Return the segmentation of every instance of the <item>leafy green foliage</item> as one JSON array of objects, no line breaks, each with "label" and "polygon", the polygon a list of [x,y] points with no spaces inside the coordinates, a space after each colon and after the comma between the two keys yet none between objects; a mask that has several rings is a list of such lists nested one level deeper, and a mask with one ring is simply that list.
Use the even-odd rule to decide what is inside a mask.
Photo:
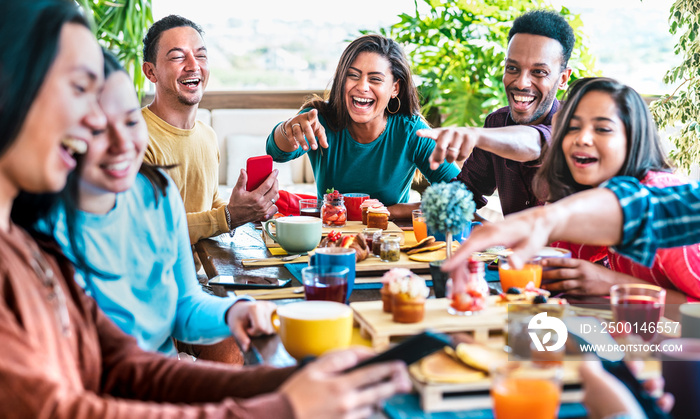
[{"label": "leafy green foliage", "polygon": [[145,76],[142,71],[142,39],[153,22],[152,7],[152,0],[75,0],[83,9],[100,44],[114,53],[131,76],[140,99],[143,94]]},{"label": "leafy green foliage", "polygon": [[681,33],[674,53],[682,57],[682,62],[677,66],[669,70],[664,77],[664,82],[668,84],[680,84],[673,93],[665,95],[651,104],[650,108],[657,124],[660,129],[681,124],[679,132],[670,137],[676,148],[670,155],[680,167],[687,169],[694,163],[700,162],[700,124],[698,120],[700,113],[700,39],[697,34],[700,29],[700,0],[677,0],[672,6],[670,12],[670,32],[675,35]]},{"label": "leafy green foliage", "polygon": [[433,184],[426,189],[422,196],[421,207],[428,227],[437,232],[456,234],[460,233],[473,218],[473,214],[476,209],[472,194],[462,182],[450,182],[448,183],[439,183]]},{"label": "leafy green foliage", "polygon": [[[431,9],[424,15],[419,14],[418,0],[414,0],[415,15],[403,14],[399,15],[400,22],[380,31],[385,35],[403,44],[414,72],[423,104],[423,112],[433,123],[438,122],[443,125],[480,126],[487,115],[498,107],[507,105],[502,79],[508,32],[514,19],[525,12],[537,8],[551,8],[547,1],[535,0],[423,0]],[[587,38],[582,31],[582,22],[578,15],[571,14],[568,9],[563,8],[559,11],[569,21],[575,32],[577,40],[569,65],[573,68],[572,80],[580,77],[596,75],[594,59],[586,48]],[[439,113],[445,120],[436,121],[429,117]]]}]

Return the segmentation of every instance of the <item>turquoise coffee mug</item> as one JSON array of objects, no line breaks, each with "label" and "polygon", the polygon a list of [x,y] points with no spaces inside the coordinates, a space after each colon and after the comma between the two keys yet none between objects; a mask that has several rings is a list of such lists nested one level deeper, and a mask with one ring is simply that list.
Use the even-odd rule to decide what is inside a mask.
[{"label": "turquoise coffee mug", "polygon": [[[317,247],[321,239],[322,235],[321,218],[306,216],[290,216],[270,220],[263,223],[263,227],[266,233],[286,251],[289,253],[301,253],[310,251]],[[275,225],[275,233],[270,232],[269,227],[270,223]]]},{"label": "turquoise coffee mug", "polygon": [[347,277],[347,294],[346,303],[349,298],[353,289],[356,275],[355,266],[356,253],[354,249],[335,247],[330,247],[328,248],[320,248],[316,250],[314,254],[310,256],[309,262],[309,266],[325,266],[329,265],[336,266],[343,266],[348,268],[349,270]]}]

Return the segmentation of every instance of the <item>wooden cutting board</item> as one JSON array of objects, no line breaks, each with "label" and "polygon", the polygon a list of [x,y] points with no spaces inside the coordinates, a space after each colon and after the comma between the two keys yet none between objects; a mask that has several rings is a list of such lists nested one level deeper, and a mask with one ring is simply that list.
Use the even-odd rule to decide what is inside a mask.
[{"label": "wooden cutting board", "polygon": [[[362,232],[367,226],[360,221],[348,221],[344,227],[338,228],[322,228],[322,233],[324,237],[332,230],[338,231],[344,234],[357,234]],[[398,235],[401,239],[401,244],[404,244],[404,235],[403,230],[394,223],[390,221],[387,228],[384,232]],[[262,236],[266,247],[271,248],[280,247],[278,243],[274,242],[263,229],[262,232]],[[273,225],[270,229],[274,229]]]}]

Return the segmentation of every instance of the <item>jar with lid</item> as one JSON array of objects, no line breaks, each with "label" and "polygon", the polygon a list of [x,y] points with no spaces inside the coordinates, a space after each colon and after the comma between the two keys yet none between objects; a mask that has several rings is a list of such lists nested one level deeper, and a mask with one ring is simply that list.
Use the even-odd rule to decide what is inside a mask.
[{"label": "jar with lid", "polygon": [[380,247],[382,234],[383,230],[375,228],[365,228],[362,232],[368,247],[370,256],[380,256]]},{"label": "jar with lid", "polygon": [[380,257],[382,261],[387,262],[398,262],[400,259],[400,237],[395,235],[389,235],[382,237],[381,242]]},{"label": "jar with lid", "polygon": [[346,225],[347,217],[347,210],[344,203],[344,196],[336,192],[335,191],[334,193],[324,194],[323,205],[321,209],[321,216],[323,223],[323,227],[327,227],[334,228],[343,227]]},{"label": "jar with lid", "polygon": [[465,281],[454,281],[452,278],[448,279],[446,286],[446,296],[450,301],[448,312],[454,315],[472,315],[477,313],[485,308],[488,302],[489,292],[489,288],[485,278],[484,263],[471,257],[468,262],[467,269],[468,273]]}]

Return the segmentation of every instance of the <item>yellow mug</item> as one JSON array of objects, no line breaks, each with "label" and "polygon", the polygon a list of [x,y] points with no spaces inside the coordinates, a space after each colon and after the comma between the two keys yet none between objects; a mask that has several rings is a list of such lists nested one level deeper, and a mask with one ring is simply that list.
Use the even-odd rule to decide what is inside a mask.
[{"label": "yellow mug", "polygon": [[279,306],[272,314],[271,320],[287,352],[296,359],[300,360],[308,356],[319,356],[330,350],[350,347],[352,334],[353,316],[352,309],[347,305],[330,301],[303,301]]}]

